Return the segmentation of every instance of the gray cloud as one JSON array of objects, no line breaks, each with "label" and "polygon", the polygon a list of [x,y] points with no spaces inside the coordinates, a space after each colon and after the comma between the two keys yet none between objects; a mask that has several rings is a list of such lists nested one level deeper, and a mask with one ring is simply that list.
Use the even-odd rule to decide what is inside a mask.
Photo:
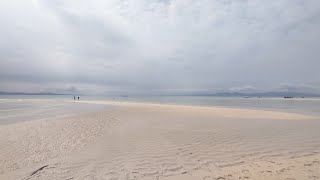
[{"label": "gray cloud", "polygon": [[318,45],[320,41],[320,2],[316,0],[273,0],[269,1],[203,0],[196,1],[186,0],[160,0],[156,1],[140,0],[131,1],[127,0],[89,1],[36,0],[25,2],[14,0],[5,0],[0,2],[0,90],[21,91],[39,91],[45,89],[64,89],[68,87],[77,87],[77,90],[89,93],[139,93],[143,94],[148,92],[159,93],[195,91],[204,92],[222,90],[261,91],[280,89],[285,83],[300,87],[298,91],[319,92],[320,74],[318,70],[320,66]]}]

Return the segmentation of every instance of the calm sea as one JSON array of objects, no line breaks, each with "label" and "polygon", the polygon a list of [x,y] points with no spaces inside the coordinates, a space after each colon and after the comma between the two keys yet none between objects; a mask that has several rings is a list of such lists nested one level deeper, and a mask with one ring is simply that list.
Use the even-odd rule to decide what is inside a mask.
[{"label": "calm sea", "polygon": [[[317,116],[320,115],[320,99],[302,99],[264,98],[253,98],[231,97],[215,97],[181,96],[153,96],[127,97],[95,96],[81,96],[79,100],[104,100],[138,102],[160,103],[167,104],[177,104],[197,106],[208,106],[231,107],[247,109],[257,109],[278,111],[291,112]],[[37,119],[52,119],[64,117],[84,112],[91,112],[103,110],[109,110],[113,108],[110,106],[106,106],[90,104],[75,103],[71,103],[67,101],[73,101],[73,96],[60,96],[56,95],[52,96],[36,95],[32,96],[16,95],[14,96],[0,96],[0,124],[13,123],[19,121],[25,121]]]}]

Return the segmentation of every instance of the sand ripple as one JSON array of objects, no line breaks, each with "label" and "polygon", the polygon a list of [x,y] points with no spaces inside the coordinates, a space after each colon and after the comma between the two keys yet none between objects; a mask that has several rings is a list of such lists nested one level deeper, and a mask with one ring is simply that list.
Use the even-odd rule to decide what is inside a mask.
[{"label": "sand ripple", "polygon": [[[20,179],[189,179],[299,179],[316,179],[320,177],[320,136],[319,131],[320,121],[316,119],[291,118],[291,114],[278,118],[269,111],[270,118],[262,117],[261,115],[253,116],[260,111],[250,112],[246,111],[237,116],[237,111],[224,109],[222,114],[215,110],[201,109],[173,106],[142,106],[122,105],[110,112],[92,113],[56,121],[42,122],[32,122],[1,127],[0,135],[9,137],[8,141],[1,137],[1,157],[0,170],[4,177],[12,177]],[[247,117],[248,113],[253,115]]]}]

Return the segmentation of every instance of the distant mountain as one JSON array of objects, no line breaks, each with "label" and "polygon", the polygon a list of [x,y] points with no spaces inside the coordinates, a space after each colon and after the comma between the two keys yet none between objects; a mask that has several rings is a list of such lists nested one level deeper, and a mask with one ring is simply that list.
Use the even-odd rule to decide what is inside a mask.
[{"label": "distant mountain", "polygon": [[0,95],[71,95],[69,94],[62,94],[47,92],[32,93],[20,92],[0,92]]},{"label": "distant mountain", "polygon": [[305,93],[299,92],[269,92],[265,93],[262,93],[252,94],[257,96],[274,97],[320,97],[320,94]]},{"label": "distant mountain", "polygon": [[320,94],[303,93],[299,92],[273,92],[255,93],[250,93],[232,92],[220,92],[216,93],[197,93],[191,95],[196,96],[208,96],[227,97],[320,97]]},{"label": "distant mountain", "polygon": [[[198,92],[200,93],[190,93],[178,94],[174,94],[173,96],[205,96],[224,97],[297,97],[295,98],[304,97],[320,97],[320,94],[305,93],[297,92],[272,92],[256,93],[252,93],[232,92],[227,92],[207,93],[202,93]],[[61,93],[43,92],[35,93],[17,92],[0,92],[0,95],[81,95],[78,93],[73,93],[75,94],[67,93]],[[173,95],[169,95],[170,96],[172,96]],[[125,97],[127,96],[122,96]]]}]

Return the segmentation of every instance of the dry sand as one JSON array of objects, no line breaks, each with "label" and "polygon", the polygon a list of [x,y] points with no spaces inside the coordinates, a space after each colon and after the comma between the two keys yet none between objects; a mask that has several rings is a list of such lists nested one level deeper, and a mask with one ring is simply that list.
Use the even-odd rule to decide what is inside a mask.
[{"label": "dry sand", "polygon": [[297,114],[257,110],[250,110],[227,108],[182,106],[178,105],[163,105],[140,103],[125,103],[89,101],[81,103],[89,103],[111,105],[112,109],[99,112],[81,114],[56,120],[46,120],[25,122],[0,126],[0,179],[124,179],[158,179],[162,180],[189,179],[221,179],[316,179],[320,179],[320,118]]}]

